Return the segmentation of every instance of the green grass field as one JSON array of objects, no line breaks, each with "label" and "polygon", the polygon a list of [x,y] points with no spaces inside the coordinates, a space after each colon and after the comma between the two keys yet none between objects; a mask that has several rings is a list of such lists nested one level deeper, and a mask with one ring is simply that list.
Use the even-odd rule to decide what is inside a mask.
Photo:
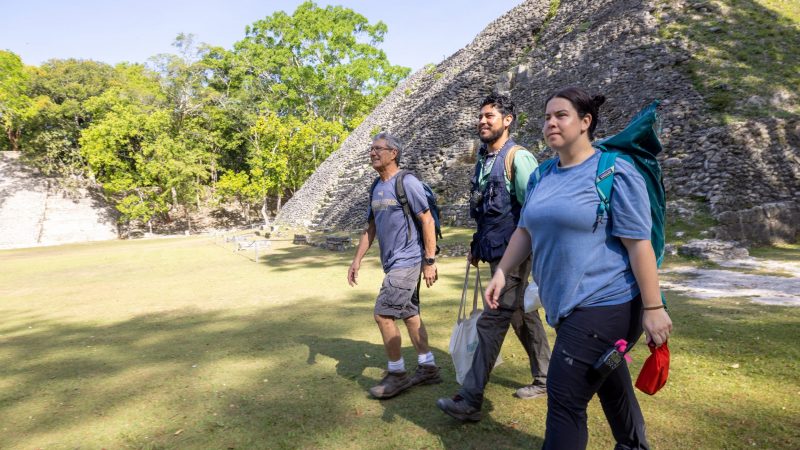
[{"label": "green grass field", "polygon": [[[371,311],[381,278],[375,249],[367,257],[357,289],[348,287],[344,278],[352,253],[336,253],[278,242],[258,264],[204,237],[97,243],[0,252],[0,448],[181,448],[244,449],[248,448],[367,449],[416,448],[440,449],[539,448],[543,434],[547,400],[520,401],[511,396],[516,388],[531,381],[527,360],[512,331],[503,349],[504,364],[496,369],[487,390],[486,416],[479,424],[462,425],[442,414],[434,405],[436,398],[453,394],[457,388],[446,348],[457,311],[464,266],[463,258],[447,258],[440,265],[440,280],[432,290],[424,289],[422,315],[446,383],[418,387],[391,401],[370,400],[365,390],[379,380],[386,361]],[[754,448],[789,449],[800,446],[799,364],[800,308],[761,306],[737,299],[700,300],[669,295],[675,330],[671,343],[671,378],[664,390],[654,397],[639,395],[654,449]],[[608,449],[614,445],[599,404],[594,400],[589,411],[590,449]],[[634,377],[647,354],[642,345],[634,351]],[[404,331],[404,356],[408,362],[416,358]],[[446,239],[464,241],[467,231],[446,233]]]}]

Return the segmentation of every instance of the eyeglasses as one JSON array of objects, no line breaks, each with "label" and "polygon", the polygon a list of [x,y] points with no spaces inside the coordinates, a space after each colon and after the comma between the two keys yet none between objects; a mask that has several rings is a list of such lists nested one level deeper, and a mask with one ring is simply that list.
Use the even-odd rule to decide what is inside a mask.
[{"label": "eyeglasses", "polygon": [[375,153],[379,153],[380,151],[387,150],[393,150],[392,148],[379,146],[371,146],[369,149],[369,153],[371,153],[374,151]]}]

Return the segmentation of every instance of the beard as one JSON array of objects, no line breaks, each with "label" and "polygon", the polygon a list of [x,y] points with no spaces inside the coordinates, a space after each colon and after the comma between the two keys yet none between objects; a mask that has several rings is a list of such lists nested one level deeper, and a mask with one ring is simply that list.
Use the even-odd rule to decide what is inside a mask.
[{"label": "beard", "polygon": [[493,129],[489,128],[489,134],[485,136],[481,134],[481,132],[479,129],[479,138],[483,143],[487,144],[491,144],[498,140],[503,134],[504,130],[503,128],[497,129]]}]

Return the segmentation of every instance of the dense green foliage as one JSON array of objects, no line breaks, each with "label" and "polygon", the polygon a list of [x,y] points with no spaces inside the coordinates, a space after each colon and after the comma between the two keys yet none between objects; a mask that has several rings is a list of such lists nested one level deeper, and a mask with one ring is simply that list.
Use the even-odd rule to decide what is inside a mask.
[{"label": "dense green foliage", "polygon": [[0,148],[22,151],[25,158],[48,174],[67,180],[92,180],[100,183],[125,220],[151,224],[154,218],[166,219],[216,201],[236,201],[246,217],[258,208],[264,221],[269,222],[270,200],[278,210],[284,197],[292,194],[378,103],[410,70],[391,64],[379,47],[388,28],[381,22],[371,24],[364,16],[344,7],[319,7],[311,1],[301,4],[291,16],[281,11],[252,24],[232,49],[195,44],[191,35],[180,34],[174,43],[177,54],[156,55],[147,65],[123,63],[114,67],[102,63],[80,60],[52,60],[38,67],[26,67],[15,53],[0,51],[0,122],[3,126]]}]

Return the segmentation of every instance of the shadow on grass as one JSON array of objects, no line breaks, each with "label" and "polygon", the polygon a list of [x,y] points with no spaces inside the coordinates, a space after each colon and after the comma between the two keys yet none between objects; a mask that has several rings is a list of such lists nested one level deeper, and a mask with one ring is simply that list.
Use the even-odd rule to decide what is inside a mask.
[{"label": "shadow on grass", "polygon": [[[484,439],[474,440],[478,435],[489,430],[493,433],[492,444],[498,448],[509,449],[539,447],[542,443],[541,438],[532,436],[495,421],[489,413],[493,410],[491,401],[487,400],[484,406],[484,416],[481,422],[474,424],[462,424],[439,411],[435,404],[436,399],[440,397],[448,397],[457,391],[458,387],[453,381],[453,374],[451,370],[443,370],[442,374],[448,381],[439,387],[435,386],[417,386],[395,398],[384,400],[375,400],[384,408],[383,419],[388,425],[394,422],[396,417],[400,417],[413,423],[439,438],[443,448],[450,449],[485,448],[488,443]],[[337,361],[336,368],[337,375],[346,379],[355,380],[365,393],[377,381],[362,374],[369,367],[384,369],[384,345],[341,338],[324,338],[316,336],[301,336],[298,341],[309,347],[308,364],[315,365],[317,355],[325,355]],[[443,366],[445,361],[450,361],[449,354],[439,349],[432,348],[437,364]],[[359,357],[364,354],[381,356],[367,360]]]},{"label": "shadow on grass", "polygon": [[[237,312],[186,309],[145,315],[114,323],[77,322],[49,319],[26,311],[4,314],[0,335],[0,448],[76,447],[105,448],[355,448],[417,447],[450,448],[537,448],[541,442],[529,429],[543,429],[543,423],[520,430],[497,419],[509,415],[493,413],[488,401],[483,422],[463,426],[435,408],[435,398],[452,395],[457,389],[449,356],[439,348],[432,349],[446,379],[442,385],[419,386],[390,401],[369,400],[366,390],[376,382],[386,361],[377,329],[371,323],[372,295],[359,295],[346,304],[326,304],[315,298],[299,298],[294,304]],[[677,358],[700,360],[717,372],[731,361],[746,361],[734,376],[751,378],[753,386],[766,385],[796,393],[798,352],[795,339],[800,333],[800,321],[785,308],[727,302],[708,303],[669,296],[676,328],[673,351]],[[686,397],[675,394],[679,385],[668,385],[661,402],[648,412],[702,424],[685,431],[681,437],[696,448],[709,432],[724,447],[731,442],[746,443],[749,436],[767,436],[768,448],[791,448],[797,430],[796,405],[786,402],[787,411],[771,407],[757,389],[707,395],[693,383],[728,382],[729,377],[711,373],[690,374],[678,364],[670,383],[688,381]],[[518,402],[497,398],[494,404],[513,409]],[[493,376],[492,383],[515,387],[510,380]],[[666,440],[672,431],[664,429],[657,437]],[[413,351],[406,342],[404,355],[413,358]]]},{"label": "shadow on grass", "polygon": [[[226,400],[216,396],[224,382],[212,382],[214,389],[197,388],[229,370],[221,366],[227,360],[263,360],[251,374],[240,381],[239,397],[252,397],[260,387],[257,382],[264,378],[279,380],[285,376],[284,368],[293,355],[287,352],[287,347],[296,347],[291,340],[292,332],[313,333],[323,328],[334,335],[346,334],[348,329],[312,319],[300,320],[311,315],[315,307],[296,307],[291,314],[266,310],[249,317],[228,316],[222,313],[185,310],[140,316],[123,322],[100,326],[89,323],[63,323],[52,320],[42,320],[29,314],[4,316],[5,323],[23,322],[30,325],[4,326],[1,349],[4,362],[0,368],[0,381],[12,382],[13,388],[0,391],[0,448],[23,446],[27,439],[71,432],[89,421],[103,421],[105,416],[118,414],[131,403],[152,402],[152,409],[139,404],[142,417],[137,427],[145,431],[131,434],[125,439],[140,445],[139,435],[157,439],[160,432],[164,437],[162,445],[183,444],[195,445],[203,440],[207,411],[212,409],[227,413]],[[280,438],[264,432],[262,424],[250,422],[246,417],[237,417],[224,428],[239,427],[244,442],[280,442]],[[199,428],[197,436],[189,433],[187,423],[162,430],[151,422],[174,409]],[[179,411],[184,397],[195,397],[189,411]],[[112,447],[119,444],[122,437],[111,435],[103,443]],[[284,412],[290,413],[299,406],[286,399],[283,405]],[[278,406],[259,403],[257,407],[271,412]],[[168,440],[178,428],[187,428],[187,432]],[[344,310],[334,314],[346,319],[352,311]],[[276,385],[290,393],[291,389],[280,382]],[[325,429],[324,421],[319,422],[320,431]],[[278,361],[274,366],[265,362],[271,360]]]},{"label": "shadow on grass", "polygon": [[[487,418],[473,427],[461,426],[435,408],[435,399],[455,392],[454,383],[421,387],[390,401],[367,400],[367,389],[377,381],[363,373],[371,367],[376,373],[385,363],[383,345],[346,338],[349,332],[363,326],[371,317],[371,297],[354,297],[352,306],[334,307],[319,304],[318,299],[301,299],[293,306],[259,310],[246,316],[188,309],[145,315],[113,324],[71,323],[37,317],[28,313],[6,315],[1,338],[0,386],[14,387],[0,390],[0,448],[67,446],[189,448],[339,448],[360,442],[364,448],[375,444],[361,435],[382,430],[378,423],[393,427],[397,419],[403,419],[397,433],[414,433],[429,441],[430,436],[417,430],[418,426],[436,437],[444,448],[486,448],[488,440],[500,442],[503,448],[528,448],[536,438]],[[352,413],[365,404],[379,408],[371,418]],[[317,363],[321,354],[336,360],[336,369]],[[432,349],[441,365],[450,357],[439,349]],[[104,430],[101,436],[90,437],[89,429]],[[385,446],[401,445],[395,436]]]},{"label": "shadow on grass", "polygon": [[[317,268],[342,267],[342,279],[344,280],[348,268],[353,256],[351,251],[334,252],[307,245],[295,245],[290,247],[281,248],[270,251],[265,255],[259,257],[259,263],[272,267],[275,270],[283,272],[303,268],[313,267]],[[372,258],[366,257],[365,264]]]}]

